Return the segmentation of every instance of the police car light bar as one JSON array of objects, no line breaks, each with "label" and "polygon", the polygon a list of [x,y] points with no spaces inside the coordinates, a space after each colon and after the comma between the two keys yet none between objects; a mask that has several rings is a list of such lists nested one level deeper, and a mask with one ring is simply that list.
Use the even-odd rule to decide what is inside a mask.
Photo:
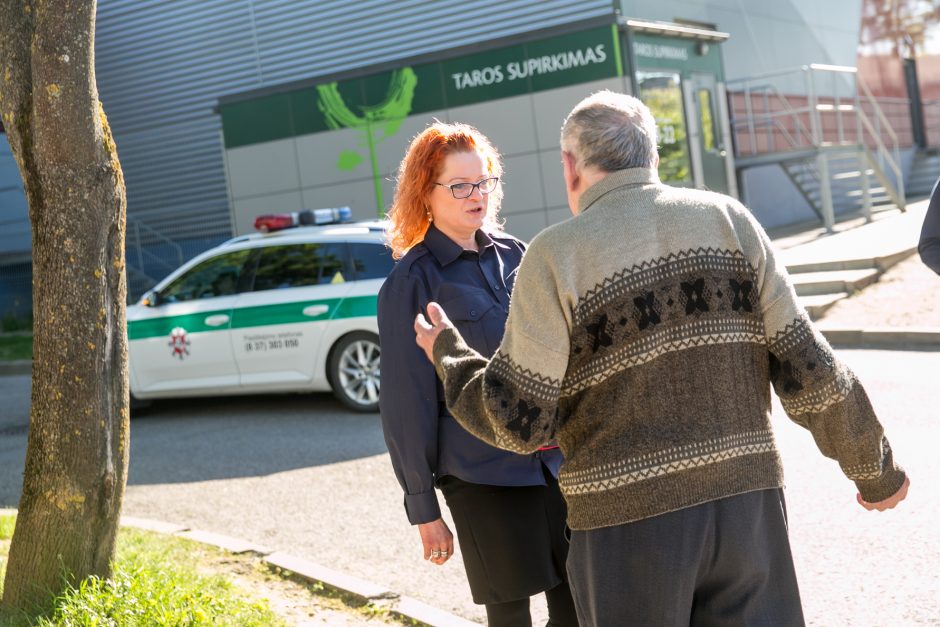
[{"label": "police car light bar", "polygon": [[308,209],[296,212],[262,215],[255,218],[254,229],[264,233],[302,226],[326,225],[347,222],[351,221],[352,216],[350,207],[341,207],[337,208],[325,208],[313,210]]}]

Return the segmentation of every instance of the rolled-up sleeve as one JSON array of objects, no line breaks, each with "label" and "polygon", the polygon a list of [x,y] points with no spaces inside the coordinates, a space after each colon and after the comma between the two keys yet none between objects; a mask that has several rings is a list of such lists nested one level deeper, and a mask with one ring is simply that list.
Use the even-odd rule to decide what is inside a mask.
[{"label": "rolled-up sleeve", "polygon": [[438,413],[437,380],[434,368],[414,341],[414,318],[429,299],[421,282],[410,276],[397,276],[393,273],[383,286],[378,298],[378,322],[382,355],[382,388],[380,398],[380,409],[385,439],[395,474],[404,491],[404,504],[410,524],[426,523],[441,518],[441,513],[434,487],[434,476],[438,455]]}]

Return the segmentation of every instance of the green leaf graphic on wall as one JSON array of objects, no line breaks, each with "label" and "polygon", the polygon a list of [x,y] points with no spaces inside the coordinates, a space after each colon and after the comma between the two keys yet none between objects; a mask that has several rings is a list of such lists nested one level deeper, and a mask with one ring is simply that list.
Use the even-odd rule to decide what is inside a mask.
[{"label": "green leaf graphic on wall", "polygon": [[[359,106],[359,115],[351,110],[340,93],[336,82],[317,86],[319,110],[323,113],[327,126],[332,129],[352,128],[361,129],[363,136],[360,146],[367,152],[371,166],[378,210],[381,215],[384,204],[382,198],[380,176],[375,149],[376,144],[396,134],[405,118],[410,113],[418,80],[414,71],[409,66],[390,73],[390,84],[384,100],[380,104]],[[343,171],[353,171],[366,159],[360,150],[343,150],[337,158],[336,167]]]}]

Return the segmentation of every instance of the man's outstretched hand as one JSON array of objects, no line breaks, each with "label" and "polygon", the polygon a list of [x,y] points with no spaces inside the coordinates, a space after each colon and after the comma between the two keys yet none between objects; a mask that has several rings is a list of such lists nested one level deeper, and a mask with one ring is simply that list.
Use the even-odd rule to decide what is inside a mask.
[{"label": "man's outstretched hand", "polygon": [[428,319],[421,312],[416,316],[414,327],[416,335],[416,341],[425,353],[429,360],[433,363],[433,349],[434,343],[441,330],[447,327],[452,327],[452,324],[441,307],[436,302],[430,302],[427,307]]},{"label": "man's outstretched hand", "polygon": [[906,477],[904,482],[899,490],[895,494],[884,500],[878,502],[870,503],[863,500],[860,494],[857,494],[857,500],[859,504],[867,510],[872,511],[883,511],[894,508],[896,505],[906,498],[910,483],[910,479]]}]

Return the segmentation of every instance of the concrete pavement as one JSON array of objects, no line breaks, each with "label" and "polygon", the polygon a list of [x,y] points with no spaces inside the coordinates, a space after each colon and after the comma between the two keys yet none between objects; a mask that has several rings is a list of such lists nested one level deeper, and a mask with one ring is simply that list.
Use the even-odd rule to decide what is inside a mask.
[{"label": "concrete pavement", "polygon": [[[893,210],[876,213],[871,224],[857,219],[840,223],[835,234],[827,234],[820,228],[780,235],[772,239],[780,261],[786,265],[803,305],[814,319],[821,317],[829,307],[872,284],[889,268],[916,253],[918,240],[928,201],[923,200],[909,204],[906,212]],[[940,327],[905,328],[901,329],[854,326],[833,326],[823,322],[818,327],[832,344],[842,347],[860,347],[926,350],[940,350]]]}]

